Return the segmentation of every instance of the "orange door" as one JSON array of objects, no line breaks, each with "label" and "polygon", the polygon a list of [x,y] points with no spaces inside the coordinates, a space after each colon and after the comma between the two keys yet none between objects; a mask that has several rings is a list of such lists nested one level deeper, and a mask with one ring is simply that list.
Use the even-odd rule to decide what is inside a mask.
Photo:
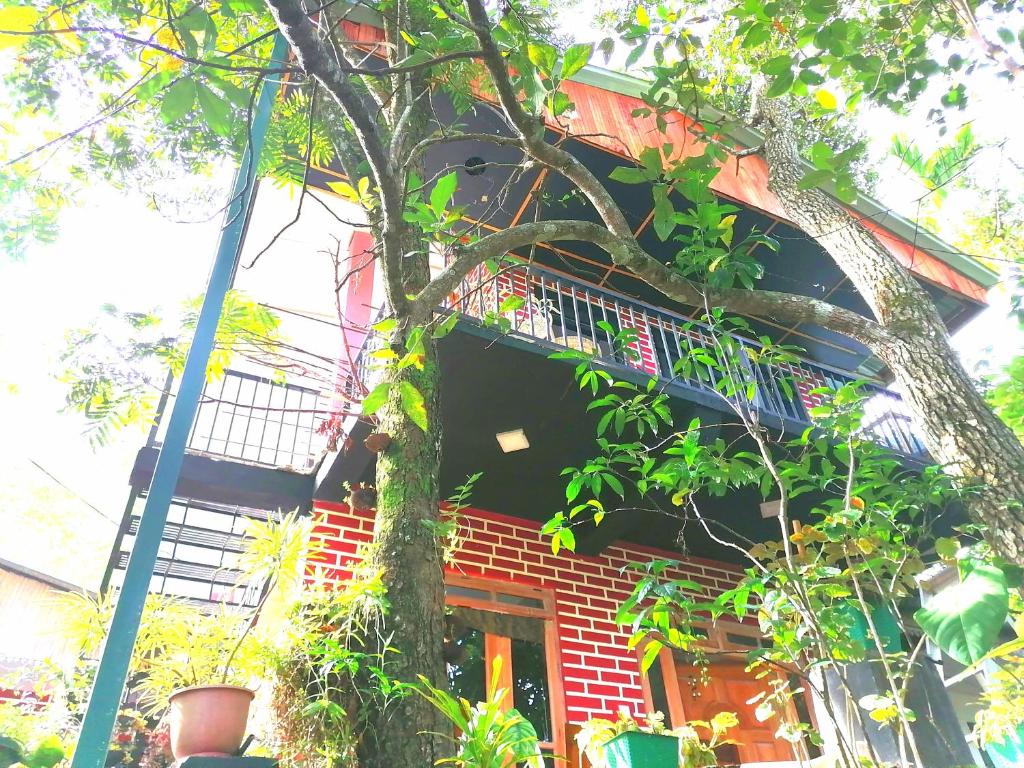
[{"label": "orange door", "polygon": [[692,666],[676,665],[683,709],[688,720],[709,720],[716,714],[723,711],[736,713],[740,725],[730,731],[729,736],[739,744],[719,750],[720,765],[757,762],[786,761],[795,760],[793,746],[784,740],[774,737],[779,724],[777,717],[762,722],[757,720],[755,713],[757,702],[750,704],[746,702],[769,688],[766,679],[759,680],[745,670],[743,664],[713,663],[707,669],[708,680],[706,686],[701,683],[701,669]]}]

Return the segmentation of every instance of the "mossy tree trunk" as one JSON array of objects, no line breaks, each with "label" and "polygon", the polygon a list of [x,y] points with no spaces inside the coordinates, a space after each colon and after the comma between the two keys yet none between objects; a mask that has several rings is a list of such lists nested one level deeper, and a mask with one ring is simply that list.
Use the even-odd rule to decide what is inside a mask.
[{"label": "mossy tree trunk", "polygon": [[987,538],[1000,554],[1016,563],[1024,559],[1024,446],[986,403],[959,360],[932,299],[911,273],[838,203],[820,189],[800,189],[803,173],[792,132],[791,119],[783,103],[768,99],[758,104],[756,112],[766,136],[764,150],[769,166],[769,188],[778,196],[791,220],[821,245],[852,282],[886,333],[869,347],[889,368],[900,385],[916,425],[934,461],[973,492],[966,497],[966,505],[974,520],[987,526]]},{"label": "mossy tree trunk", "polygon": [[[394,381],[388,403],[382,408],[380,429],[392,438],[390,446],[376,457],[377,509],[371,564],[382,572],[391,608],[380,629],[381,636],[393,650],[386,655],[388,676],[404,682],[413,682],[422,674],[437,686],[447,677],[442,656],[444,621],[444,581],[440,550],[429,523],[438,520],[439,508],[438,480],[441,430],[439,399],[441,382],[435,348],[428,343],[422,369],[410,367],[388,374]],[[363,768],[427,768],[444,755],[445,743],[431,733],[442,733],[450,727],[422,697],[410,694],[385,712],[371,712],[361,757]],[[427,419],[426,432],[405,413],[397,384],[401,381],[411,382],[423,396]],[[394,338],[395,345],[405,347],[401,331]]]}]

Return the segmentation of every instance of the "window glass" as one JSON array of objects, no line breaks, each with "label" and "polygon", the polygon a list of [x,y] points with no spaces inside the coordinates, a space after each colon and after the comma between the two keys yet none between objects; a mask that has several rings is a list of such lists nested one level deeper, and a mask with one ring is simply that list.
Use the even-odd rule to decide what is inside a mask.
[{"label": "window glass", "polygon": [[454,694],[475,703],[486,699],[486,665],[484,655],[484,632],[469,627],[451,642],[447,667],[450,690]]},{"label": "window glass", "polygon": [[[670,717],[667,692],[660,659],[656,659],[647,672],[648,681],[651,693],[652,701],[655,711],[663,714],[668,722]],[[682,727],[683,723],[670,722],[671,727]]]},{"label": "window glass", "polygon": [[514,605],[536,608],[544,608],[544,603],[542,599],[499,592],[496,596],[498,602]]},{"label": "window glass", "polygon": [[491,600],[491,594],[487,591],[460,586],[452,585],[446,585],[445,591],[447,596],[457,596],[489,601]]},{"label": "window glass", "polygon": [[548,687],[547,661],[543,643],[512,638],[511,645],[513,688],[513,705],[534,727],[541,741],[546,742],[554,741],[550,719],[550,696]]}]

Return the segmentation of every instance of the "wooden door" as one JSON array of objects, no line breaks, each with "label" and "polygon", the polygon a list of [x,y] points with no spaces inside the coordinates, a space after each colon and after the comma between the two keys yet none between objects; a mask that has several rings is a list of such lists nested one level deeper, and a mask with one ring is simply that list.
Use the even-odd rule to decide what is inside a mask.
[{"label": "wooden door", "polygon": [[739,744],[722,748],[719,752],[719,765],[730,765],[742,763],[795,761],[793,745],[774,736],[779,724],[777,717],[761,722],[755,716],[756,703],[746,703],[758,694],[768,689],[767,679],[759,680],[745,670],[743,664],[725,663],[711,663],[707,670],[708,682],[702,686],[700,669],[679,663],[676,668],[683,709],[688,720],[709,720],[716,714],[723,711],[735,713],[740,723],[728,735]]}]

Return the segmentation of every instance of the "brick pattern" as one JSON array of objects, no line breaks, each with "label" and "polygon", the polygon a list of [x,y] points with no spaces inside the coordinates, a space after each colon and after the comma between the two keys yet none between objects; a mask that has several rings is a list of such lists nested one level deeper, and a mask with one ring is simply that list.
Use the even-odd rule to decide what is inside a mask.
[{"label": "brick pattern", "polygon": [[[545,588],[554,592],[567,723],[581,723],[592,717],[611,717],[622,706],[641,716],[645,711],[638,656],[627,647],[629,632],[614,623],[616,608],[629,595],[636,577],[620,573],[627,562],[675,557],[670,553],[617,542],[598,557],[586,557],[569,553],[552,554],[548,537],[541,535],[538,523],[471,509],[462,513],[454,573]],[[326,542],[326,550],[321,556],[326,579],[347,579],[350,567],[359,557],[360,545],[372,539],[373,513],[318,503],[314,507],[319,520],[314,532]],[[707,587],[710,595],[733,586],[739,573],[722,563],[691,558],[675,577],[691,579]]]},{"label": "brick pattern", "polygon": [[797,397],[803,405],[806,410],[819,406],[824,402],[824,396],[819,393],[813,393],[812,390],[826,386],[827,382],[820,374],[799,365],[786,363],[778,366],[792,375]]},{"label": "brick pattern", "polygon": [[636,330],[637,340],[629,346],[638,353],[639,358],[631,358],[628,362],[630,366],[652,375],[658,375],[658,364],[651,336],[650,326],[643,317],[639,315],[626,305],[619,308],[619,322],[622,329],[630,328]]}]

